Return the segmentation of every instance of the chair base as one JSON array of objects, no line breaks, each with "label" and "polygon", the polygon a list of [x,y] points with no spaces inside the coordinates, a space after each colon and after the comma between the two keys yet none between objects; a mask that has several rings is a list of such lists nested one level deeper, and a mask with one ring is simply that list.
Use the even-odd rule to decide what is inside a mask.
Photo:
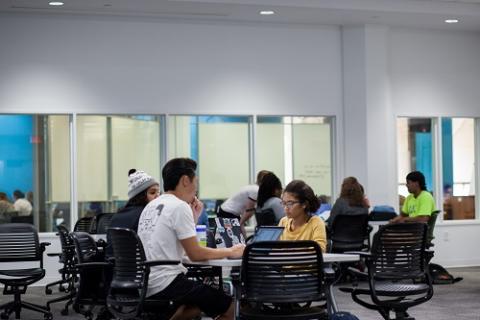
[{"label": "chair base", "polygon": [[49,320],[53,319],[51,312],[46,308],[42,306],[22,301],[19,298],[15,297],[15,300],[0,306],[0,310],[4,310],[0,315],[0,319],[8,319],[12,313],[15,313],[15,319],[20,319],[20,315],[22,308],[43,313],[45,320]]}]

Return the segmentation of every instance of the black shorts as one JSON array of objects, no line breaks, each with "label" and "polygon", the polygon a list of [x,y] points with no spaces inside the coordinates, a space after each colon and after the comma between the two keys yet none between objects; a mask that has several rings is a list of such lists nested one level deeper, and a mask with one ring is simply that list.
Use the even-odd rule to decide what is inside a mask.
[{"label": "black shorts", "polygon": [[224,211],[220,206],[217,213],[217,217],[222,218],[235,218],[240,219],[240,216],[238,216],[229,212]]},{"label": "black shorts", "polygon": [[179,274],[165,289],[148,298],[157,299],[173,299],[178,306],[184,305],[197,307],[208,316],[214,318],[226,312],[232,303],[232,298],[224,293],[223,291],[209,286],[197,281],[190,280],[183,274]]}]

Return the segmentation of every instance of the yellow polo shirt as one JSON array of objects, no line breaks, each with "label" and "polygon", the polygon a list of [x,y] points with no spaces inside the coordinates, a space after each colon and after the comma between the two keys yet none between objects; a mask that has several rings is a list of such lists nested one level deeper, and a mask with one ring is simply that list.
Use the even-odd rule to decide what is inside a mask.
[{"label": "yellow polo shirt", "polygon": [[327,241],[326,240],[326,232],[325,225],[322,219],[317,216],[312,216],[302,227],[298,228],[294,231],[292,231],[291,224],[293,219],[289,219],[288,217],[284,217],[280,220],[279,225],[285,228],[279,240],[312,240],[317,242],[321,248],[322,252],[325,253]]}]

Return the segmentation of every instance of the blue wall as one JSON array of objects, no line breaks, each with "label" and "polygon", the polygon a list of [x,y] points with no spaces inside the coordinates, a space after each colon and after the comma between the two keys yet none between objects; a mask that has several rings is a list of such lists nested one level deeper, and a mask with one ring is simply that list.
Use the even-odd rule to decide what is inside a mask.
[{"label": "blue wall", "polygon": [[11,199],[14,189],[18,189],[25,193],[32,190],[33,172],[33,145],[31,141],[33,130],[33,117],[26,115],[0,115],[0,192],[6,192]]}]

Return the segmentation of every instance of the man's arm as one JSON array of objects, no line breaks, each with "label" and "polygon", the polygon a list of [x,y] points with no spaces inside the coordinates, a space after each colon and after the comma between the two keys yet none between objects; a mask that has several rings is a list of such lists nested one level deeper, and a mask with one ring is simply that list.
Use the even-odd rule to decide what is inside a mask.
[{"label": "man's arm", "polygon": [[419,222],[428,223],[430,216],[426,215],[422,215],[413,217],[409,217],[409,216],[402,212],[401,214],[393,219],[390,220],[390,223],[412,222]]},{"label": "man's arm", "polygon": [[238,258],[242,257],[245,245],[241,244],[236,245],[229,248],[220,248],[214,249],[200,246],[196,237],[190,237],[180,241],[188,257],[192,261],[199,261],[215,259],[220,259],[228,257],[234,258]]}]

